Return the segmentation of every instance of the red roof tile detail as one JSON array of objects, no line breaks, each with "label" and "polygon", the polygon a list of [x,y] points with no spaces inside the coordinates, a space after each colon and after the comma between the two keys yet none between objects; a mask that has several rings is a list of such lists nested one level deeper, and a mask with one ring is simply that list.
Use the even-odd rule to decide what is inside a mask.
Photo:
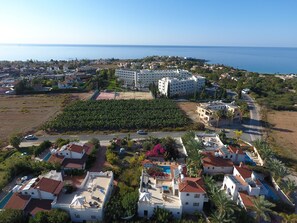
[{"label": "red roof tile detail", "polygon": [[35,199],[31,199],[25,209],[25,212],[29,213],[33,215],[34,215],[38,212],[43,211],[47,211],[51,210],[51,203],[54,201],[50,200],[45,200]]},{"label": "red roof tile detail", "polygon": [[84,149],[86,154],[89,155],[90,155],[95,146],[93,144],[89,143],[85,143],[83,146]]},{"label": "red roof tile detail", "polygon": [[181,192],[185,192],[202,193],[206,193],[204,182],[202,178],[195,178],[185,177],[182,182],[179,183],[179,191]]},{"label": "red roof tile detail", "polygon": [[47,178],[43,177],[38,181],[34,187],[35,188],[40,190],[43,191],[51,193],[55,195],[59,194],[63,187],[63,182]]},{"label": "red roof tile detail", "polygon": [[234,146],[228,145],[228,150],[232,153],[243,155],[245,154],[243,150]]},{"label": "red roof tile detail", "polygon": [[243,178],[244,179],[251,178],[252,172],[247,166],[243,166],[244,165],[240,166],[234,166],[236,169],[240,174]]},{"label": "red roof tile detail", "polygon": [[82,153],[84,150],[83,146],[82,146],[75,144],[71,144],[68,146],[68,150],[74,152],[78,153]]},{"label": "red roof tile detail", "polygon": [[216,157],[214,153],[215,152],[204,152],[205,157],[203,159],[202,157],[203,165],[204,166],[209,167],[207,166],[224,167],[229,167],[233,166],[233,162],[231,160],[222,158],[223,157]]},{"label": "red roof tile detail", "polygon": [[26,206],[30,199],[30,196],[28,195],[23,195],[18,193],[14,193],[7,203],[4,208],[7,209],[13,209],[24,210]]},{"label": "red roof tile detail", "polygon": [[253,197],[248,195],[246,192],[239,192],[239,195],[243,203],[246,208],[250,208],[254,206],[253,201],[252,202],[253,198]]}]

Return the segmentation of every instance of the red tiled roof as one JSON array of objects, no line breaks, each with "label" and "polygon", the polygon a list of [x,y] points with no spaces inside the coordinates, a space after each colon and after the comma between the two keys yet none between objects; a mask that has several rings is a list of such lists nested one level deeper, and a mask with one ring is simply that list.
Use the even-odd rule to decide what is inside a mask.
[{"label": "red tiled roof", "polygon": [[245,154],[243,150],[234,146],[228,145],[228,150],[232,153],[244,155]]},{"label": "red tiled roof", "polygon": [[182,182],[179,183],[179,191],[182,192],[189,192],[202,193],[206,193],[204,182],[202,178],[195,178],[185,177]]},{"label": "red tiled roof", "polygon": [[83,146],[82,146],[75,144],[71,144],[68,146],[68,150],[74,152],[78,153],[82,153],[84,150]]},{"label": "red tiled roof", "polygon": [[14,193],[7,203],[4,208],[7,209],[13,209],[24,210],[27,204],[30,199],[30,196],[28,195],[23,195],[18,193]]},{"label": "red tiled roof", "polygon": [[229,167],[233,166],[233,162],[231,160],[222,158],[223,157],[216,157],[214,153],[215,152],[204,152],[205,157],[202,158],[203,164],[203,166],[209,167],[208,166],[225,167]]},{"label": "red tiled roof", "polygon": [[25,209],[25,212],[29,213],[33,215],[34,215],[38,212],[43,211],[47,211],[51,210],[51,204],[53,201],[54,200],[49,200],[31,199]]},{"label": "red tiled roof", "polygon": [[83,146],[84,150],[85,148],[85,153],[88,155],[90,155],[95,146],[93,144],[89,143],[85,143]]},{"label": "red tiled roof", "polygon": [[57,163],[62,164],[64,158],[65,157],[60,155],[54,154],[52,154],[49,159],[48,162],[53,163]]},{"label": "red tiled roof", "polygon": [[252,201],[253,199],[253,197],[248,195],[246,192],[239,192],[239,195],[246,209],[247,207],[247,209],[253,207],[254,205]]},{"label": "red tiled roof", "polygon": [[234,164],[234,166],[236,169],[244,179],[249,178],[251,178],[252,172],[248,167],[243,165],[241,166],[235,166]]},{"label": "red tiled roof", "polygon": [[43,177],[38,181],[34,187],[34,188],[38,189],[42,191],[48,192],[56,195],[59,194],[63,187],[63,182],[55,180],[48,178]]}]

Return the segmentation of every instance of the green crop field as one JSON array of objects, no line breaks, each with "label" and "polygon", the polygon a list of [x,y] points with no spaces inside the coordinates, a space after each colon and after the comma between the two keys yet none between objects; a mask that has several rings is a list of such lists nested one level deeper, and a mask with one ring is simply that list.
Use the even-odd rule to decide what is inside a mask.
[{"label": "green crop field", "polygon": [[175,128],[187,126],[190,121],[182,111],[178,107],[176,103],[170,100],[162,99],[157,100],[113,100],[91,101],[78,101],[66,107],[62,114],[58,115],[55,119],[50,121],[45,125],[45,129],[58,132],[72,131],[121,130],[150,129]]}]

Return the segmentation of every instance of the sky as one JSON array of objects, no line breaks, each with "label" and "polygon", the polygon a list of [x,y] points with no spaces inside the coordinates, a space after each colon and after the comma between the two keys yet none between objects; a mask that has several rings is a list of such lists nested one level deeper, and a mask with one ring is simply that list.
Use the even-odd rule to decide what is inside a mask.
[{"label": "sky", "polygon": [[297,0],[0,0],[0,44],[105,44],[128,45],[168,45],[223,46],[252,46],[275,47],[297,47]]}]

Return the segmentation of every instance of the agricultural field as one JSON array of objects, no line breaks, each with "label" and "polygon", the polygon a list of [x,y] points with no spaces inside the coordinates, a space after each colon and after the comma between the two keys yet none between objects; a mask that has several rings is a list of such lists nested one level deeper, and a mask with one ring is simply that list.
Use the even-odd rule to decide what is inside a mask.
[{"label": "agricultural field", "polygon": [[69,96],[63,95],[27,95],[23,96],[0,96],[0,118],[1,122],[0,129],[0,140],[6,142],[10,135],[17,133],[25,134],[29,132],[34,131],[44,123],[51,118],[57,114],[62,109],[64,102],[65,104]]},{"label": "agricultural field", "polygon": [[78,101],[73,103],[65,108],[63,113],[58,115],[57,117],[47,123],[44,127],[47,130],[58,132],[76,131],[119,130],[154,129],[159,130],[167,128],[170,129],[182,128],[188,125],[190,121],[182,111],[178,107],[174,101],[162,99],[164,100],[110,100],[88,101]]},{"label": "agricultural field", "polygon": [[297,172],[297,136],[296,138],[297,132],[297,112],[283,111],[269,111],[267,117],[268,115],[268,122],[273,126],[269,130],[268,135],[269,133],[269,140],[272,145],[274,150],[279,154],[281,159],[290,166],[292,166]]}]

